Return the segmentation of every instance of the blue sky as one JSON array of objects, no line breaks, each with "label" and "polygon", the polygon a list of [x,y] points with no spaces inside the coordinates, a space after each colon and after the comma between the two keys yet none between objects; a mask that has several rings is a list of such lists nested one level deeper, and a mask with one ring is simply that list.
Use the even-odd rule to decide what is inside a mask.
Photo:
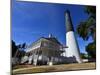
[{"label": "blue sky", "polygon": [[[79,5],[75,5],[59,4],[54,4],[44,3],[28,2],[17,2],[14,0],[12,0],[12,10],[11,14],[12,20],[12,40],[13,40],[17,43],[15,44],[20,44],[25,42],[26,43],[29,45],[33,42],[40,38],[41,37],[48,37],[49,34],[51,34],[56,37],[57,37],[57,38],[61,43],[65,45],[66,41],[65,36],[66,29],[65,28],[65,22],[64,11],[68,9],[69,10],[70,10],[71,15],[74,28],[76,30],[77,25],[82,21],[86,20],[88,16],[84,11],[84,6]],[[81,52],[85,52],[85,47],[88,43],[92,41],[92,38],[91,38],[87,41],[85,41],[81,38],[76,35],[79,46]]]}]

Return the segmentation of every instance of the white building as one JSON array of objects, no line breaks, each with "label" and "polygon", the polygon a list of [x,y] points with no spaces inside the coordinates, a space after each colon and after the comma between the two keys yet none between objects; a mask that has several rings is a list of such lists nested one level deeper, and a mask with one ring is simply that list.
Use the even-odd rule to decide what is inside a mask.
[{"label": "white building", "polygon": [[21,64],[22,63],[28,62],[26,63],[31,64],[37,65],[38,63],[38,65],[43,64],[58,64],[65,61],[63,61],[64,58],[63,53],[65,52],[63,48],[63,45],[54,37],[50,35],[49,36],[48,38],[43,37],[39,39],[35,42],[30,45],[26,50],[26,57],[25,55],[22,59],[22,60]]}]

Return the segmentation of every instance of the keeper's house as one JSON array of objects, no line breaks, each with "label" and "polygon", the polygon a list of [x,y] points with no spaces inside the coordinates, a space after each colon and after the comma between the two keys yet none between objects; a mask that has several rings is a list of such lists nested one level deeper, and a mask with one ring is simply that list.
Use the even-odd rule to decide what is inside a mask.
[{"label": "keeper's house", "polygon": [[26,50],[26,55],[22,58],[21,63],[24,63],[36,65],[40,65],[49,64],[47,65],[58,64],[64,62],[64,58],[66,61],[66,57],[63,56],[64,51],[65,53],[63,45],[54,37],[51,35],[50,34],[48,38],[43,37],[39,39],[35,42],[30,45]]}]

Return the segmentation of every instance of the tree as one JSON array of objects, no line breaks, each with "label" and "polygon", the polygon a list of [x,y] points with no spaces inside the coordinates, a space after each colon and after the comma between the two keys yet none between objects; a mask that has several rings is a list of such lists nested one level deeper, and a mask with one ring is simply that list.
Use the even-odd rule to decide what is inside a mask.
[{"label": "tree", "polygon": [[87,20],[85,21],[80,22],[80,23],[77,28],[77,33],[80,34],[78,35],[84,39],[82,40],[88,40],[88,39],[91,35],[94,41],[96,38],[96,7],[92,6],[87,6],[86,8],[85,6],[85,11],[89,16]]},{"label": "tree", "polygon": [[82,39],[86,41],[90,38],[88,37],[91,37],[93,38],[93,42],[88,44],[86,47],[86,51],[88,52],[89,56],[93,57],[92,58],[96,57],[96,53],[95,55],[96,51],[96,7],[94,6],[86,6],[85,9],[85,13],[89,14],[88,15],[88,19],[85,21],[80,22],[80,23],[77,28],[77,32],[79,36],[79,37],[84,38]]},{"label": "tree", "polygon": [[12,56],[13,58],[17,50],[17,47],[14,41],[12,39],[12,44],[11,42],[12,46]]},{"label": "tree", "polygon": [[96,58],[96,46],[95,42],[91,42],[93,43],[89,43],[86,47],[86,51],[88,52],[89,58],[91,57],[92,58]]},{"label": "tree", "polygon": [[17,45],[18,51],[16,56],[17,56],[20,60],[22,56],[23,57],[25,55],[25,51],[24,50],[26,47],[26,43],[21,44]]},{"label": "tree", "polygon": [[26,43],[23,43],[22,45],[22,49],[23,47],[25,50],[26,46]]},{"label": "tree", "polygon": [[17,45],[16,44],[12,39],[12,57],[16,57],[20,59],[21,57],[25,55],[25,51],[24,50],[26,46],[26,43],[21,44]]},{"label": "tree", "polygon": [[81,58],[83,59],[87,59],[88,57],[88,55],[84,53],[80,53]]}]

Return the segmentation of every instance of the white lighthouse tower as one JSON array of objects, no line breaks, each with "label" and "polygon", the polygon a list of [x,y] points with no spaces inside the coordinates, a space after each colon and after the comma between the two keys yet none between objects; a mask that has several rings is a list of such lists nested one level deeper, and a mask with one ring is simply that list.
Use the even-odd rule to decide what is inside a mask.
[{"label": "white lighthouse tower", "polygon": [[[74,57],[77,62],[80,63],[82,62],[80,57],[80,53],[77,41],[75,37],[73,25],[71,19],[70,12],[67,10],[65,13],[65,20],[66,24],[65,22],[66,26],[66,46],[68,46],[68,48],[66,50],[66,57]],[[74,60],[71,60],[72,63]]]}]

